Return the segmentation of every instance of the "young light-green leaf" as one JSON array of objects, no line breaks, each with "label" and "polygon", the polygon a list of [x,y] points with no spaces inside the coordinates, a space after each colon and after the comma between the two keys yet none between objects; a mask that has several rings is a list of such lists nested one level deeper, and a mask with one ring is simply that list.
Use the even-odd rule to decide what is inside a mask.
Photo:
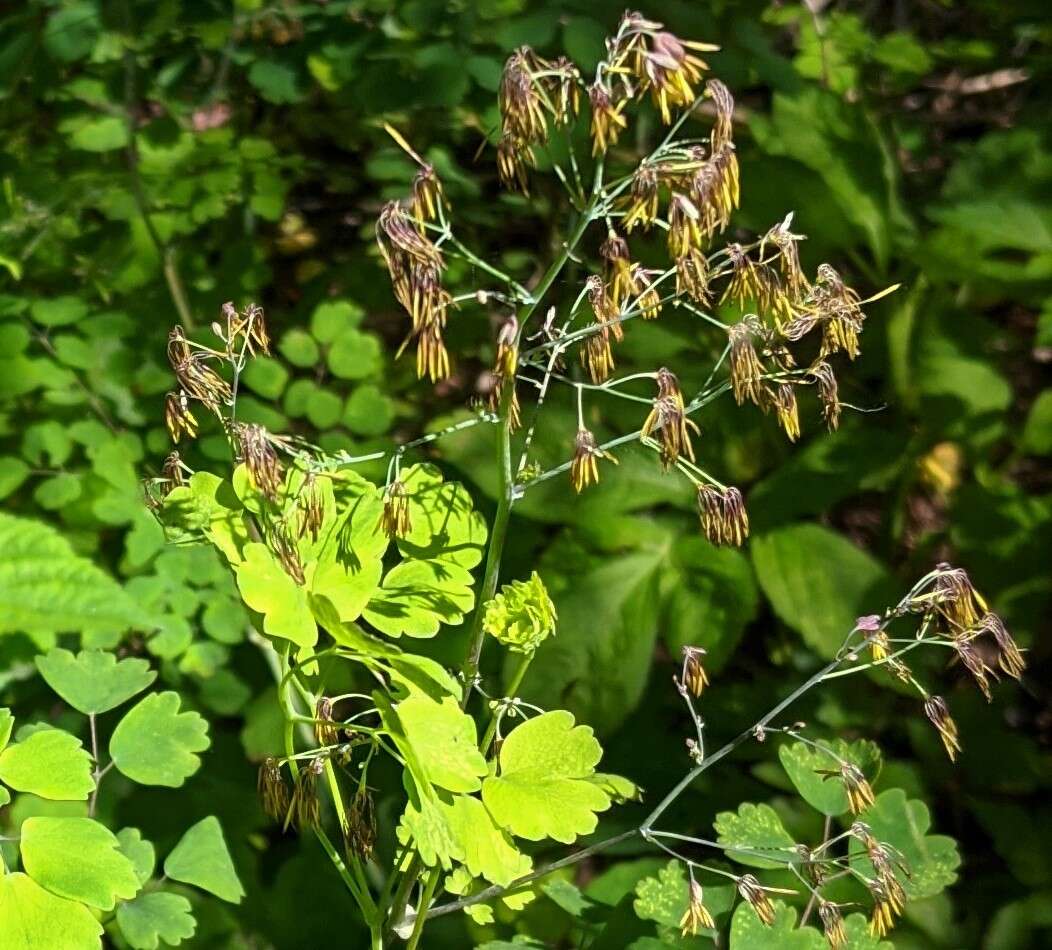
[{"label": "young light-green leaf", "polygon": [[50,800],[86,800],[96,786],[92,776],[92,762],[90,754],[83,748],[79,739],[61,729],[43,728],[21,741],[8,746],[0,754],[0,781],[19,791],[28,792]]},{"label": "young light-green leaf", "polygon": [[726,850],[727,856],[740,864],[760,868],[783,868],[792,857],[795,843],[784,827],[777,813],[767,804],[755,804],[746,802],[741,804],[736,812],[724,812],[717,815],[714,823],[719,842]]},{"label": "young light-green leaf", "polygon": [[24,868],[33,880],[55,894],[106,911],[112,910],[118,900],[134,898],[141,886],[132,861],[122,853],[118,840],[106,827],[91,818],[77,817],[30,817],[21,826],[20,849]]},{"label": "young light-green leaf", "polygon": [[872,783],[880,769],[881,753],[875,743],[864,739],[850,744],[841,739],[822,742],[829,752],[801,742],[780,745],[778,752],[780,761],[793,784],[805,801],[824,815],[833,816],[843,814],[850,806],[842,783],[836,776],[829,778],[819,771],[838,771],[841,759],[856,765]]},{"label": "young light-green leaf", "polygon": [[165,892],[153,892],[138,895],[134,900],[123,903],[117,909],[117,922],[125,939],[134,950],[156,950],[161,942],[169,946],[176,946],[195,934],[196,924],[190,902],[183,896]]},{"label": "young light-green leaf", "polygon": [[152,684],[156,676],[145,659],[129,658],[118,661],[114,654],[100,650],[86,650],[76,654],[61,648],[56,648],[36,658],[36,665],[48,685],[71,706],[85,714],[100,714],[118,706]]},{"label": "young light-green leaf", "polygon": [[0,875],[0,935],[3,939],[3,950],[100,950],[103,928],[86,906],[79,902],[61,898],[41,887],[23,872]]},{"label": "young light-green leaf", "polygon": [[194,711],[180,712],[180,696],[176,692],[151,693],[130,710],[118,724],[110,740],[109,748],[114,764],[124,775],[141,784],[178,787],[201,766],[198,754],[209,748],[208,726],[205,720]]},{"label": "young light-green leaf", "polygon": [[610,808],[610,798],[603,789],[589,781],[603,752],[590,727],[575,726],[573,716],[567,711],[558,710],[545,713],[518,725],[505,739],[499,755],[499,774],[487,778],[483,784],[483,800],[497,823],[517,836],[532,840],[551,838],[566,843],[572,843],[577,836],[593,832],[597,824],[596,813]]},{"label": "young light-green leaf", "polygon": [[[892,846],[894,859],[901,859],[908,870],[908,874],[897,867],[895,872],[910,899],[920,899],[938,894],[957,880],[957,870],[961,861],[955,840],[947,836],[926,834],[931,824],[930,811],[922,801],[908,799],[905,790],[895,788],[885,791],[877,796],[874,804],[864,813],[864,819],[876,839]],[[851,847],[851,859],[853,867],[865,873],[873,873],[861,844],[852,838]]]},{"label": "young light-green leaf", "polygon": [[413,690],[407,699],[397,704],[395,708],[408,740],[413,746],[417,760],[423,768],[430,783],[453,792],[470,792],[481,788],[481,777],[487,774],[486,760],[478,750],[478,737],[474,720],[460,709],[459,704],[451,697],[444,697],[440,703],[420,691]]},{"label": "young light-green leaf", "polygon": [[214,816],[208,816],[189,828],[164,862],[164,871],[169,878],[201,888],[230,903],[239,903],[245,894],[229,853],[219,820]]}]

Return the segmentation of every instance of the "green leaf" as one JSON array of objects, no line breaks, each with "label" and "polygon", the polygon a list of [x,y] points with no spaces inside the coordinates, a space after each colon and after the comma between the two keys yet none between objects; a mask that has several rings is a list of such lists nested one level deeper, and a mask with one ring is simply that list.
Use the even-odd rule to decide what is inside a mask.
[{"label": "green leaf", "polygon": [[444,481],[441,472],[434,466],[422,464],[413,466],[403,471],[402,480],[408,495],[411,528],[406,537],[398,539],[398,547],[403,557],[424,560],[444,560],[470,570],[481,561],[487,534],[485,520],[474,509],[470,495],[461,483]]},{"label": "green leaf", "polygon": [[[896,867],[895,872],[910,899],[918,899],[937,895],[957,880],[957,869],[961,862],[956,843],[952,838],[940,835],[926,835],[931,823],[929,808],[922,802],[908,799],[903,789],[890,789],[876,796],[875,804],[866,811],[865,820],[877,840],[891,845],[898,852],[909,871],[908,876]],[[851,845],[852,864],[860,870],[869,871],[869,864],[861,844],[853,839]]]},{"label": "green leaf", "polygon": [[4,750],[8,743],[13,729],[15,719],[9,708],[3,706],[0,710],[0,753]]},{"label": "green leaf", "polygon": [[391,636],[434,637],[442,624],[458,625],[474,604],[473,579],[469,571],[454,563],[445,561],[407,560],[397,565],[388,572],[382,584],[363,612],[364,618],[378,630]]},{"label": "green leaf", "polygon": [[425,694],[414,690],[407,699],[397,704],[395,708],[409,742],[413,745],[417,759],[425,773],[424,777],[432,784],[454,792],[468,792],[478,790],[481,786],[480,777],[488,773],[485,759],[478,749],[478,738],[474,720],[461,710],[458,702],[448,695],[438,703]]},{"label": "green leaf", "polygon": [[872,783],[880,769],[881,755],[879,747],[869,740],[860,740],[850,744],[841,739],[823,742],[823,746],[831,750],[831,754],[802,742],[780,745],[778,752],[781,763],[793,784],[806,802],[826,816],[835,816],[848,811],[849,805],[842,783],[835,776],[831,778],[818,774],[819,770],[837,772],[842,760],[855,764]]},{"label": "green leaf", "polygon": [[894,582],[885,568],[871,556],[835,532],[816,524],[797,524],[775,530],[752,539],[751,553],[759,582],[778,616],[801,635],[805,642],[827,660],[834,656],[852,629],[858,616],[875,610],[894,599]]},{"label": "green leaf", "polygon": [[75,554],[65,539],[45,524],[0,513],[0,548],[4,553],[0,571],[0,601],[5,607],[0,613],[0,633],[23,632],[39,635],[67,632],[96,632],[121,633],[144,622],[143,614],[121,586],[88,560]]},{"label": "green leaf", "polygon": [[[656,877],[645,877],[636,883],[633,907],[639,918],[657,922],[661,928],[677,928],[688,906],[688,880],[682,862],[673,860],[658,870]],[[698,878],[703,887],[703,903],[715,918],[729,911],[734,902],[736,891],[733,884],[706,884],[704,872],[698,871]]]},{"label": "green leaf", "polygon": [[773,924],[769,927],[762,922],[748,903],[742,901],[733,915],[730,934],[730,950],[817,950],[826,950],[826,941],[818,930],[811,927],[797,928],[796,923],[799,912],[778,899],[773,902],[776,914]]},{"label": "green leaf", "polygon": [[134,900],[123,903],[117,909],[117,922],[126,941],[136,950],[155,950],[161,942],[169,946],[175,946],[195,935],[196,925],[190,902],[184,896],[163,892],[153,892],[137,896]]},{"label": "green leaf", "polygon": [[117,837],[121,851],[132,863],[141,884],[145,884],[153,874],[156,860],[155,849],[151,842],[143,838],[140,831],[135,828],[125,828],[118,832]]},{"label": "green leaf", "polygon": [[499,774],[487,778],[482,785],[483,800],[496,822],[517,836],[532,840],[550,838],[570,844],[580,835],[592,833],[597,825],[596,813],[610,808],[610,798],[600,787],[588,781],[601,757],[602,750],[590,727],[574,725],[574,717],[566,711],[558,710],[545,713],[518,725],[503,742],[499,756]]},{"label": "green leaf", "polygon": [[[720,845],[725,848],[728,857],[743,865],[760,868],[784,868],[793,855],[795,842],[784,827],[777,813],[767,804],[741,803],[737,812],[722,812],[715,817],[714,824]],[[770,853],[770,859],[763,856]]]},{"label": "green leaf", "polygon": [[59,896],[83,902],[100,910],[111,911],[119,899],[129,900],[140,890],[140,883],[133,864],[121,851],[118,839],[104,826],[91,818],[75,817],[30,817],[21,826],[20,850],[24,869],[37,883]]},{"label": "green leaf", "polygon": [[219,820],[214,816],[208,816],[188,829],[164,863],[164,871],[169,878],[201,888],[231,903],[240,903],[244,892],[228,850]]},{"label": "green leaf", "polygon": [[18,791],[28,792],[50,800],[86,800],[94,789],[91,755],[82,747],[80,740],[65,731],[51,728],[43,728],[21,741],[7,747],[0,754],[0,780]]},{"label": "green leaf", "polygon": [[83,903],[64,899],[48,892],[22,872],[0,875],[0,932],[3,936],[5,950],[100,950],[103,927]]},{"label": "green leaf", "polygon": [[1031,454],[1040,455],[1052,455],[1052,389],[1046,389],[1036,399],[1030,409],[1023,431],[1021,443],[1023,450]]},{"label": "green leaf", "polygon": [[454,836],[458,843],[462,861],[473,877],[480,877],[494,884],[505,886],[530,872],[532,865],[530,858],[517,850],[506,833],[499,828],[485,806],[479,799],[464,795],[456,795],[448,819]]},{"label": "green leaf", "polygon": [[237,582],[245,603],[252,609],[264,615],[263,629],[266,634],[287,639],[303,647],[311,647],[317,642],[317,628],[309,607],[306,590],[286,573],[277,559],[264,544],[254,542],[246,545],[243,552],[245,558],[236,568]]},{"label": "green leaf", "polygon": [[62,648],[56,648],[36,658],[36,665],[47,684],[68,703],[84,714],[102,713],[117,707],[153,683],[156,676],[145,659],[129,658],[120,661],[111,653],[99,650],[83,651],[76,655]]},{"label": "green leaf", "polygon": [[109,751],[115,765],[124,775],[141,784],[179,787],[201,766],[198,754],[209,747],[208,724],[194,711],[179,712],[181,700],[178,692],[151,693],[130,710],[118,724],[110,740]]}]

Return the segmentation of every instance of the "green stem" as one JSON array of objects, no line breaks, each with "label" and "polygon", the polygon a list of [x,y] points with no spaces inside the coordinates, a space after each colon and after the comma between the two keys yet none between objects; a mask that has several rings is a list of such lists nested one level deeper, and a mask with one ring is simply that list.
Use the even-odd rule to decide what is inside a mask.
[{"label": "green stem", "polygon": [[442,872],[436,867],[429,875],[425,883],[417,913],[412,934],[407,944],[406,950],[416,950],[423,932],[427,919],[427,912],[431,903]]},{"label": "green stem", "polygon": [[[521,684],[533,658],[535,651],[531,650],[521,656],[518,664],[506,691],[506,697],[510,699],[514,698]],[[479,747],[482,754],[486,757],[504,711],[499,705],[494,711]]]}]

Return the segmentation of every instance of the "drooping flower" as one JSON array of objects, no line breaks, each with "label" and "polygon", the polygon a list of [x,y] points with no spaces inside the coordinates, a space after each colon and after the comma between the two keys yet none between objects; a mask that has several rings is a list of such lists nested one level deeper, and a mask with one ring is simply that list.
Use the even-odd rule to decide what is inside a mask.
[{"label": "drooping flower", "polygon": [[571,483],[578,494],[589,485],[598,483],[599,479],[598,461],[607,460],[615,464],[619,464],[615,456],[599,447],[593,433],[585,428],[579,428],[575,438],[575,448],[570,468]]},{"label": "drooping flower", "polygon": [[681,919],[679,924],[682,937],[696,936],[702,929],[715,929],[715,921],[703,901],[703,889],[695,880],[691,879],[688,889],[688,906]]}]

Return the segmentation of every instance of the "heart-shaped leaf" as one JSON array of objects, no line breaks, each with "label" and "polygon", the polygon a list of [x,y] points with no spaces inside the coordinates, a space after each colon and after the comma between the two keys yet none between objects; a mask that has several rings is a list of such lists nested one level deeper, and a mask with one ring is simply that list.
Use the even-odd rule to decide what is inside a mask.
[{"label": "heart-shaped leaf", "polygon": [[118,724],[110,740],[109,750],[114,763],[123,774],[140,784],[178,787],[201,766],[198,754],[210,746],[207,722],[194,711],[179,712],[181,701],[178,692],[151,693],[130,710]]},{"label": "heart-shaped leaf", "polygon": [[113,709],[152,684],[156,676],[145,659],[127,658],[118,662],[114,654],[100,650],[83,651],[76,655],[62,648],[56,648],[36,658],[36,664],[41,674],[50,687],[70,705],[85,714],[98,714]]}]

